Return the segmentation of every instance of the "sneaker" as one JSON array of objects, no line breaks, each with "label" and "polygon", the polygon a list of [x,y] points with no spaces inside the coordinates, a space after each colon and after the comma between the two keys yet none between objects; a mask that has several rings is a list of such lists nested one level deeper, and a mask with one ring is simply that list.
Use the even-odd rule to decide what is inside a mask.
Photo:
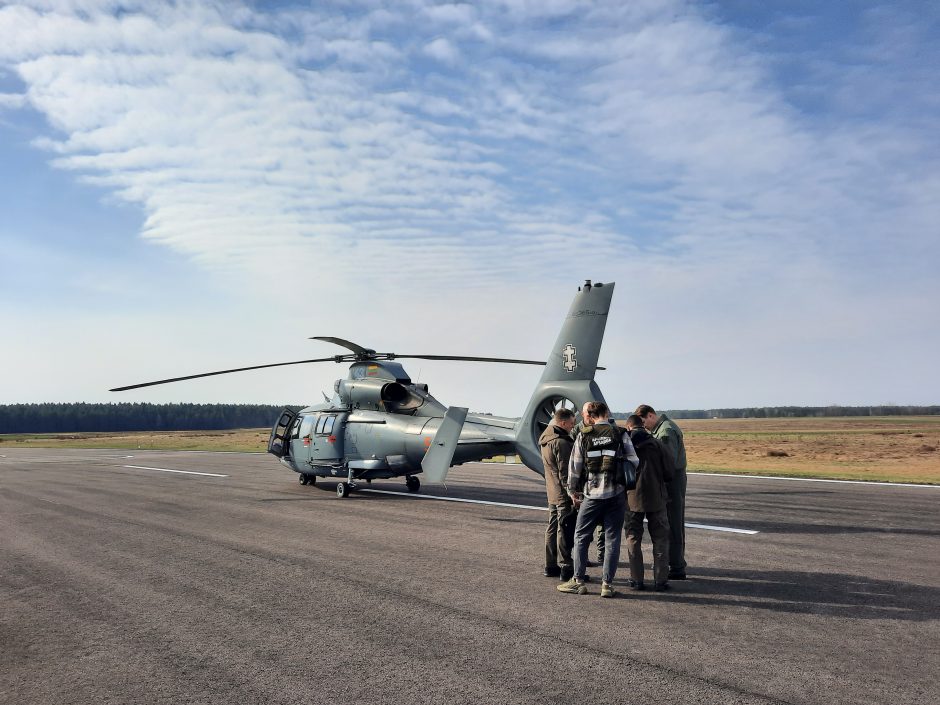
[{"label": "sneaker", "polygon": [[663,583],[656,583],[654,586],[654,590],[657,592],[662,592],[670,590],[668,583]]},{"label": "sneaker", "polygon": [[646,588],[643,582],[636,581],[631,579],[627,582],[630,588],[635,591],[644,591]]},{"label": "sneaker", "polygon": [[570,580],[574,576],[574,572],[572,567],[563,567],[560,574],[560,578],[562,582],[566,582]]},{"label": "sneaker", "polygon": [[561,573],[561,568],[557,566],[547,566],[544,568],[543,575],[546,577],[559,577]]},{"label": "sneaker", "polygon": [[600,595],[603,598],[610,598],[615,597],[617,593],[613,588],[611,584],[607,582],[602,582],[601,590]]},{"label": "sneaker", "polygon": [[588,583],[592,582],[592,580],[591,576],[586,574],[583,578],[582,580],[583,582]]},{"label": "sneaker", "polygon": [[578,578],[573,578],[568,581],[557,586],[556,589],[561,592],[582,595],[588,593],[583,581],[576,579]]}]

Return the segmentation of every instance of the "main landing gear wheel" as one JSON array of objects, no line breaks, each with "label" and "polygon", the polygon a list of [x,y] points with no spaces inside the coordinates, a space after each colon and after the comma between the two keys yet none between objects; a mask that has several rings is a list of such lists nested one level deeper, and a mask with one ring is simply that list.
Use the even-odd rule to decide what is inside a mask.
[{"label": "main landing gear wheel", "polygon": [[420,481],[418,477],[412,476],[406,476],[406,486],[409,492],[416,493],[420,488]]},{"label": "main landing gear wheel", "polygon": [[309,481],[308,475],[301,473],[299,475],[299,481],[301,485],[307,485]]},{"label": "main landing gear wheel", "polygon": [[345,482],[339,482],[336,486],[336,493],[339,498],[343,498],[348,497],[351,492],[351,488],[349,484]]}]

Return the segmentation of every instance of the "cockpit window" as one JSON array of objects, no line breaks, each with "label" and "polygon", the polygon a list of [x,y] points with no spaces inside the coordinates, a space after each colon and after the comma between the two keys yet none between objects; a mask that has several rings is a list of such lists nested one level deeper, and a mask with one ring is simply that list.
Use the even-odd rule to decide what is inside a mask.
[{"label": "cockpit window", "polygon": [[305,417],[297,417],[294,422],[291,430],[290,437],[293,439],[299,437],[299,432],[302,420]]},{"label": "cockpit window", "polygon": [[317,422],[316,429],[316,435],[322,435],[325,422],[327,418],[326,416],[320,416]]},{"label": "cockpit window", "polygon": [[305,437],[311,435],[311,431],[313,427],[316,417],[311,415],[303,417],[303,422],[301,426],[300,432],[300,436]]},{"label": "cockpit window", "polygon": [[326,418],[327,419],[323,429],[323,434],[327,435],[331,434],[333,429],[336,417],[332,415]]}]

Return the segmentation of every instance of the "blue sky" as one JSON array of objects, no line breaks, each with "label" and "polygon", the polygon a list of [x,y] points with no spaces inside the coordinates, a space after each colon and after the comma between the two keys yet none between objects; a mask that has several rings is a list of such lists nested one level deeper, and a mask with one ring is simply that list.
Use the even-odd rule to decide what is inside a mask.
[{"label": "blue sky", "polygon": [[[199,371],[329,355],[333,350],[307,337],[334,334],[394,352],[544,357],[577,285],[585,278],[618,282],[598,380],[615,409],[644,402],[665,408],[792,404],[938,403],[940,163],[940,12],[929,3],[574,2],[372,3],[115,2],[45,0],[0,6],[0,366],[0,403],[39,401],[314,402],[343,368],[289,368],[112,395],[110,386]],[[538,375],[537,370],[430,364],[408,366],[446,403],[518,415]]]}]

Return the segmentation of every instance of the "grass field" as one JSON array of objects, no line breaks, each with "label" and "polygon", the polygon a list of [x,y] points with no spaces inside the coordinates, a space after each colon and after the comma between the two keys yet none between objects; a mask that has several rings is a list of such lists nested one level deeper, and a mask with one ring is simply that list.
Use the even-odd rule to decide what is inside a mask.
[{"label": "grass field", "polygon": [[[940,417],[852,417],[848,418],[738,419],[679,420],[679,425],[684,429],[690,471],[694,471],[898,482],[940,484]],[[0,436],[0,454],[7,448],[101,448],[162,450],[265,451],[269,429],[243,429],[230,431],[215,431],[10,435]]]},{"label": "grass field", "polygon": [[6,448],[100,448],[123,449],[226,451],[249,452],[266,452],[270,429],[238,429],[236,430],[213,431],[139,432],[115,433],[26,434],[0,435],[0,453]]},{"label": "grass field", "polygon": [[684,431],[690,469],[712,472],[777,475],[805,477],[940,484],[940,417],[849,417],[845,418],[736,419],[683,420],[678,422]]}]

